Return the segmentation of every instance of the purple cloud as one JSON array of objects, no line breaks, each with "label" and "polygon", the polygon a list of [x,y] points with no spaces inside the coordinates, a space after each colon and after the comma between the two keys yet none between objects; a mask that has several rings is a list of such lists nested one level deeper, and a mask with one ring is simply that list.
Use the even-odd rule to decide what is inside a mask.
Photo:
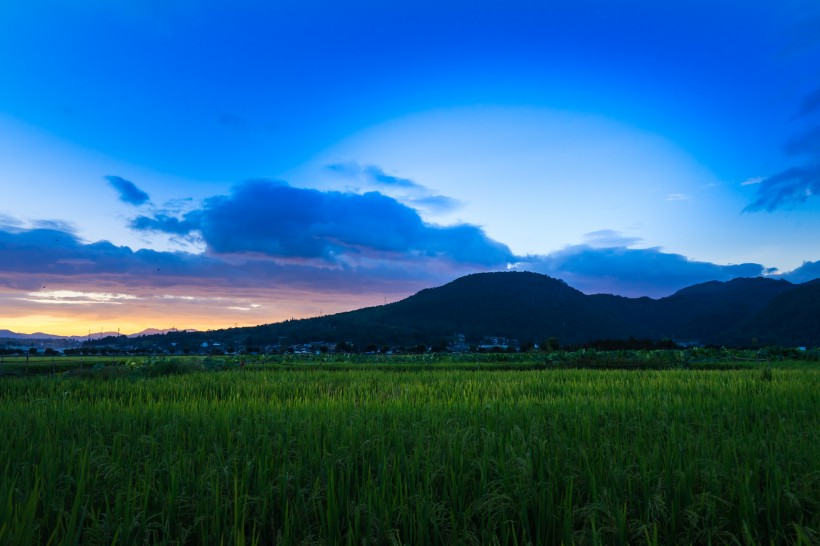
[{"label": "purple cloud", "polygon": [[[436,286],[468,273],[495,270],[501,268],[444,259],[434,250],[416,255],[396,252],[378,260],[364,260],[354,266],[343,262],[332,264],[307,260],[292,260],[284,264],[261,253],[199,254],[132,249],[102,241],[86,244],[70,233],[52,229],[9,229],[0,232],[0,286],[20,290],[38,290],[43,286],[92,286],[99,291],[149,290],[174,286],[202,292],[231,292],[302,291],[313,294],[408,294],[425,287]],[[531,256],[521,260],[517,268],[543,273],[565,280],[569,285],[587,293],[611,293],[634,297],[640,296],[663,297],[687,286],[706,281],[758,276],[771,272],[759,264],[721,265],[690,260],[679,254],[665,253],[656,248],[636,249],[618,246],[575,245],[545,256]],[[483,238],[476,239],[474,227],[456,226],[445,239],[448,246],[463,245],[465,253],[483,252],[487,243]],[[784,277],[794,282],[802,282],[820,276],[819,262],[808,262]],[[590,235],[589,239],[601,244],[607,239],[616,240],[620,237],[616,232],[602,231]],[[235,218],[230,208],[226,218]]]},{"label": "purple cloud", "polygon": [[265,290],[272,287],[340,293],[360,293],[374,290],[392,294],[403,291],[410,291],[445,282],[468,270],[439,267],[429,261],[372,263],[368,267],[350,268],[342,265],[332,268],[298,264],[279,264],[267,259],[256,257],[223,259],[219,257],[183,252],[166,252],[143,249],[137,251],[105,241],[86,244],[70,233],[45,229],[0,231],[0,253],[4,258],[0,263],[0,286],[26,290],[38,289],[44,284],[81,284],[85,286],[126,286],[133,288],[187,287]]},{"label": "purple cloud", "polygon": [[663,297],[692,284],[715,280],[723,281],[739,277],[754,277],[762,275],[766,270],[761,264],[718,265],[713,263],[693,261],[679,254],[665,253],[657,248],[633,249],[622,246],[599,248],[588,245],[575,245],[545,256],[535,256],[517,266],[521,269],[538,272],[562,279],[571,286],[585,293],[610,293],[633,297],[647,296],[652,297]]}]

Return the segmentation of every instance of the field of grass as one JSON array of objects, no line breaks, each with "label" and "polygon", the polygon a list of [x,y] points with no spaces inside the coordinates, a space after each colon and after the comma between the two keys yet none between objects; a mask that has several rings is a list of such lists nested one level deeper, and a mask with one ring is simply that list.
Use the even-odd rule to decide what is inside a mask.
[{"label": "field of grass", "polygon": [[546,365],[493,370],[489,354],[486,361],[448,363],[407,359],[402,367],[366,366],[360,362],[255,360],[240,368],[234,360],[152,362],[169,374],[151,378],[146,365],[132,361],[87,372],[0,379],[0,466],[0,544],[594,544],[818,544],[820,530],[820,367],[808,365],[716,371],[699,369],[625,370],[562,369]]}]

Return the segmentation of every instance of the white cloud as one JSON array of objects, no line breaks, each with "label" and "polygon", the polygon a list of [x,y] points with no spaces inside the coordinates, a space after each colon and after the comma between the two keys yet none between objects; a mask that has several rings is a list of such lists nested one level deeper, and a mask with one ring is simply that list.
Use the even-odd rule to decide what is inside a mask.
[{"label": "white cloud", "polygon": [[248,306],[231,306],[227,308],[230,310],[234,310],[241,311],[245,312],[258,309],[262,307],[261,305],[257,304],[251,304]]},{"label": "white cloud", "polygon": [[48,291],[28,293],[26,298],[20,298],[21,300],[36,303],[64,305],[116,304],[117,305],[129,300],[138,300],[137,296],[127,294],[115,293],[84,292],[80,291],[63,290],[56,290],[52,291]]}]

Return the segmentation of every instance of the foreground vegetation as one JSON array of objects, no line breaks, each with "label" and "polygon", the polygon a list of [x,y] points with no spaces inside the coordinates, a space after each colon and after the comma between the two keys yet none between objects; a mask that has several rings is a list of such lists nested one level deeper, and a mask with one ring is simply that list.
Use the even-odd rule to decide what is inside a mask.
[{"label": "foreground vegetation", "polygon": [[531,370],[584,368],[637,370],[654,369],[748,369],[764,367],[789,368],[816,368],[820,362],[820,347],[802,351],[794,348],[770,347],[751,350],[692,347],[684,349],[659,349],[655,350],[582,348],[571,350],[548,350],[544,351],[465,353],[431,352],[424,354],[395,354],[329,353],[317,351],[313,353],[234,354],[192,355],[179,356],[114,353],[103,355],[60,355],[0,354],[0,376],[40,375],[65,373],[90,377],[155,376],[201,371],[212,371],[236,369],[263,370],[311,367],[338,370],[358,368],[414,371],[434,369],[495,370]]},{"label": "foreground vegetation", "polygon": [[820,372],[815,363],[770,361],[735,370],[686,369],[718,364],[669,356],[669,369],[567,369],[543,359],[527,362],[517,355],[483,355],[472,362],[440,359],[375,362],[306,359],[211,360],[100,361],[80,373],[4,378],[0,384],[0,425],[6,436],[0,447],[0,544],[816,544],[820,539]]}]

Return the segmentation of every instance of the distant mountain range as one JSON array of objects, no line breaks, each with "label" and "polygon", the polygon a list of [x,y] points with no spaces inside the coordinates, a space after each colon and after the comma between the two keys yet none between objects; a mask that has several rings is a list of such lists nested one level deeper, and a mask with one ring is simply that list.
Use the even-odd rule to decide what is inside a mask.
[{"label": "distant mountain range", "polygon": [[[557,279],[531,272],[505,272],[468,275],[438,288],[425,289],[399,302],[332,315],[250,327],[189,333],[177,332],[141,338],[140,343],[196,349],[204,343],[237,346],[289,345],[311,342],[350,342],[361,348],[367,345],[411,346],[417,344],[439,344],[461,334],[468,344],[477,344],[487,336],[511,338],[524,342],[541,342],[553,336],[563,345],[583,343],[596,340],[634,339],[671,340],[676,342],[736,346],[774,345],[795,346],[820,346],[820,279],[801,284],[766,278],[740,278],[725,282],[714,281],[691,286],[662,299],[631,298],[609,295],[586,295]],[[103,340],[97,343],[134,343],[121,338]]]},{"label": "distant mountain range", "polygon": [[[117,332],[99,332],[75,336],[65,336],[38,332],[30,334],[18,333],[5,329],[0,329],[0,339],[18,339],[22,340],[45,339],[59,339],[96,340],[121,335]],[[163,330],[150,328],[137,333],[127,335],[128,338],[134,338],[142,336],[161,335],[171,332],[176,331],[176,329],[167,329]],[[185,330],[185,332],[195,332],[198,330],[192,329]]]}]

